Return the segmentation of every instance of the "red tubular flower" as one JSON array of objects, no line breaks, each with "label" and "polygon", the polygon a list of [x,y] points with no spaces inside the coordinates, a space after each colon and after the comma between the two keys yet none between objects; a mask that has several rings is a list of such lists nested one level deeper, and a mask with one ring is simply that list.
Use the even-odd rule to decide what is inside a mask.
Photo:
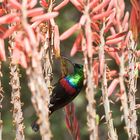
[{"label": "red tubular flower", "polygon": [[122,32],[108,37],[107,38],[106,44],[109,45],[116,44],[123,41],[121,40],[124,40],[124,36],[126,35],[126,32]]},{"label": "red tubular flower", "polygon": [[75,108],[73,103],[70,104],[65,107],[66,115],[65,120],[66,122],[66,126],[69,132],[75,140],[80,140],[80,131],[78,121],[75,115]]},{"label": "red tubular flower", "polygon": [[52,13],[42,14],[44,15],[34,16],[31,20],[31,22],[39,21],[43,21],[41,22],[46,21],[50,20],[50,19],[55,17],[58,16],[59,13],[57,12],[50,12]]},{"label": "red tubular flower", "polygon": [[45,8],[48,8],[49,4],[45,1],[47,0],[40,0],[40,5]]},{"label": "red tubular flower", "polygon": [[105,50],[107,54],[115,60],[118,65],[120,65],[120,58],[117,51],[116,53],[114,48],[114,51],[110,51],[110,48],[106,46],[105,45]]},{"label": "red tubular flower", "polygon": [[4,34],[6,31],[7,30],[6,27],[2,26],[0,26],[0,34],[2,36],[1,34]]},{"label": "red tubular flower", "polygon": [[[93,12],[97,12],[106,7],[110,1],[111,0],[106,0],[104,1],[95,7],[92,11]],[[92,8],[93,8],[93,7],[92,6]]]},{"label": "red tubular flower", "polygon": [[42,8],[35,8],[27,11],[27,16],[30,17],[42,15],[44,13],[44,9]]},{"label": "red tubular flower", "polygon": [[17,30],[18,29],[18,25],[14,25],[16,26],[13,26],[8,29],[3,33],[2,38],[4,39],[11,36],[13,32]]},{"label": "red tubular flower", "polygon": [[32,8],[36,6],[34,5],[36,5],[38,1],[36,0],[28,0],[28,5],[27,6],[28,8]]},{"label": "red tubular flower", "polygon": [[21,9],[21,4],[16,0],[9,0],[9,6],[11,6],[16,9],[19,10]]},{"label": "red tubular flower", "polygon": [[116,10],[114,8],[112,12],[110,15],[111,16],[108,16],[106,20],[107,20],[106,27],[105,26],[105,31],[103,32],[107,32],[110,28],[112,25],[116,14]]},{"label": "red tubular flower", "polygon": [[66,5],[67,5],[70,0],[65,0],[62,2],[54,8],[54,11],[57,11],[64,7]]},{"label": "red tubular flower", "polygon": [[2,5],[0,7],[0,16],[4,15],[6,11]]},{"label": "red tubular flower", "polygon": [[114,10],[110,10],[108,11],[94,15],[92,18],[92,20],[102,20],[104,18],[108,17],[113,11]]},{"label": "red tubular flower", "polygon": [[80,24],[78,23],[74,25],[66,31],[60,36],[60,40],[64,40],[71,36],[72,34],[81,28]]},{"label": "red tubular flower", "polygon": [[81,45],[81,41],[83,36],[82,33],[79,33],[79,34],[76,39],[74,43],[73,48],[72,47],[71,51],[70,55],[72,56],[76,54],[75,53],[78,51],[81,51],[82,50]]},{"label": "red tubular flower", "polygon": [[123,27],[127,25],[125,24],[128,23],[129,17],[129,12],[126,12],[126,13],[122,22],[122,25]]},{"label": "red tubular flower", "polygon": [[81,5],[81,3],[77,0],[70,0],[73,5],[74,5],[81,13],[83,9],[83,5]]},{"label": "red tubular flower", "polygon": [[59,30],[57,25],[55,25],[54,30],[54,49],[55,55],[57,58],[60,57],[60,43]]},{"label": "red tubular flower", "polygon": [[15,22],[20,21],[19,16],[18,18],[19,14],[15,13],[14,14],[10,13],[10,14],[5,15],[1,17],[0,18],[0,24],[6,24]]},{"label": "red tubular flower", "polygon": [[119,79],[114,79],[111,83],[108,88],[108,96],[112,95],[112,94],[119,83]]},{"label": "red tubular flower", "polygon": [[94,0],[90,2],[89,7],[90,8],[96,7],[99,2],[99,0]]}]

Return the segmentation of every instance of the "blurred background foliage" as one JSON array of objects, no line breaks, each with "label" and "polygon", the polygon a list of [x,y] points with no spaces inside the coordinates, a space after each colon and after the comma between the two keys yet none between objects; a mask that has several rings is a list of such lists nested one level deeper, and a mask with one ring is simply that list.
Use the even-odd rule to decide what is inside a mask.
[{"label": "blurred background foliage", "polygon": [[[9,62],[7,61],[2,64],[2,71],[3,75],[2,82],[4,93],[3,107],[1,111],[2,112],[3,128],[3,140],[10,140],[14,139],[15,135],[15,131],[12,120],[12,104],[10,103],[11,97],[11,88],[9,84],[10,74],[9,66]],[[21,78],[20,76],[21,84],[21,99],[23,103],[22,109],[23,109],[24,116],[25,132],[26,140],[41,140],[39,133],[34,133],[31,128],[30,126],[35,117],[35,112],[32,105],[31,100],[31,94],[28,88],[27,81],[27,79],[25,71],[21,68],[20,67]],[[65,121],[65,113],[63,109],[62,109],[53,113],[51,117],[50,118],[51,124],[51,128],[53,135],[53,140],[70,140],[71,138],[66,128]],[[89,140],[88,135],[86,121],[86,106],[87,102],[85,98],[85,92],[83,87],[83,91],[80,94],[74,101],[74,102],[76,109],[76,114],[79,122],[80,128],[81,140]],[[77,21],[79,20],[80,14],[74,7],[72,4],[69,4],[66,6],[61,10],[59,15],[56,20],[60,30],[60,34],[63,32],[71,26]],[[111,104],[111,108],[113,113],[114,124],[118,134],[119,138],[119,140],[123,140],[121,139],[127,140],[127,136],[125,131],[124,128],[124,121],[121,121],[122,112],[120,110],[120,102],[115,102],[116,100],[116,96],[112,94],[111,99],[114,103],[115,104]],[[74,56],[75,57],[70,58],[69,54],[75,38],[76,34],[71,37],[65,41],[61,42],[61,54],[68,57],[69,58],[73,61],[79,63],[83,63],[82,60],[82,54],[78,53]],[[107,130],[105,122],[105,118],[99,122],[99,128],[100,140],[104,140],[107,139]],[[60,63],[58,60],[54,60],[53,70],[54,76],[54,83],[60,78],[61,74],[60,67]],[[97,113],[101,119],[104,114],[104,110],[102,105],[100,105],[101,102],[99,97],[96,97],[97,103]],[[139,129],[140,132],[140,110],[137,110],[138,117],[138,121],[137,121]],[[140,90],[140,86],[138,86],[137,97],[137,103],[140,103],[140,96],[139,94]],[[115,69],[119,68],[113,63],[108,64]],[[128,1],[126,1],[126,5],[127,11],[130,7]],[[100,88],[97,91],[97,95],[101,93]],[[138,77],[138,85],[140,85],[140,81]],[[59,3],[60,0],[56,1]]]}]

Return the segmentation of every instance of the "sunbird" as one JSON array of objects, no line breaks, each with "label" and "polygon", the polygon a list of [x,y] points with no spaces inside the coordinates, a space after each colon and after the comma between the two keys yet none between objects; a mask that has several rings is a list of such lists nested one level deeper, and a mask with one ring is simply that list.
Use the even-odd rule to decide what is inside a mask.
[{"label": "sunbird", "polygon": [[[49,110],[49,116],[55,111],[63,107],[72,101],[80,92],[83,86],[84,75],[83,70],[83,65],[75,63],[73,63],[70,61],[72,64],[74,68],[74,70],[72,74],[69,74],[62,78],[56,83],[54,88],[50,97],[50,102],[48,106]],[[39,125],[36,119],[32,124],[32,128],[36,133],[39,129]]]}]

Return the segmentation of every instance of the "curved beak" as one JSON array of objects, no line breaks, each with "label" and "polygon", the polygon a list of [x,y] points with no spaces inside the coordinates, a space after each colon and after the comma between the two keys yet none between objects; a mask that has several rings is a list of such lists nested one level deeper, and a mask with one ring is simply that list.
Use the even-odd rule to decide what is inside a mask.
[{"label": "curved beak", "polygon": [[61,56],[62,58],[66,60],[74,67],[75,65],[75,63],[74,63],[66,57],[65,56]]}]

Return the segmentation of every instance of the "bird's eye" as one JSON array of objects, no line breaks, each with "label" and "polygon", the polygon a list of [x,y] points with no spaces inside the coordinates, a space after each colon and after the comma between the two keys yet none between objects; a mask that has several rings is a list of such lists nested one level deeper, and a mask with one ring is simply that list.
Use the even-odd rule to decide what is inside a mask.
[{"label": "bird's eye", "polygon": [[84,66],[80,64],[75,64],[75,67],[78,68],[82,68]]}]

